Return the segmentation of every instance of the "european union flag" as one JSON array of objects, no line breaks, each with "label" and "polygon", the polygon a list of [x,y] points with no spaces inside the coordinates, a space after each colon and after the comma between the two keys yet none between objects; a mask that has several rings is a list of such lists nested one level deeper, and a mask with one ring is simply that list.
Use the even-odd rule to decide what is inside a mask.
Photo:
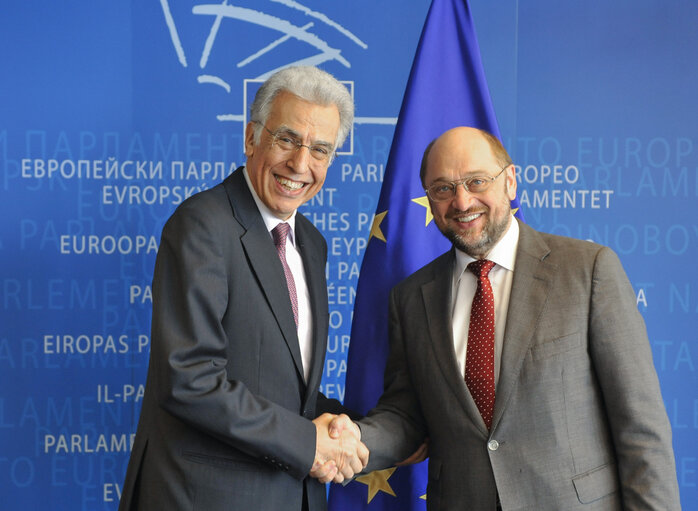
[{"label": "european union flag", "polygon": [[[445,131],[456,126],[471,126],[484,129],[500,137],[484,74],[470,12],[465,0],[433,0],[426,19],[413,63],[396,128],[377,208],[359,278],[348,358],[345,405],[364,414],[375,405],[383,390],[383,374],[388,353],[387,310],[390,289],[401,280],[450,248],[450,244],[440,233],[433,222],[427,200],[419,179],[419,169],[423,152],[428,143]],[[378,471],[358,478],[346,486],[334,485],[330,488],[330,510],[335,511],[379,510],[425,510],[426,504],[427,462],[417,465]]]}]

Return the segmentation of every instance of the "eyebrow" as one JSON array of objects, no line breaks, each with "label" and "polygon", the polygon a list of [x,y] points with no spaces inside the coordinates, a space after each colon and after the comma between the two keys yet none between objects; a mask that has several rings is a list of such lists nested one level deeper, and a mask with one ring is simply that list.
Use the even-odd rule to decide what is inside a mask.
[{"label": "eyebrow", "polygon": [[[277,128],[276,133],[279,134],[284,132],[293,137],[301,141],[303,137],[296,131],[286,125],[282,125]],[[322,140],[315,140],[310,142],[310,146],[322,146],[330,149],[334,146],[332,143]]]},{"label": "eyebrow", "polygon": [[482,170],[474,170],[476,171],[469,172],[463,177],[456,179],[448,179],[444,177],[437,177],[433,182],[445,182],[449,183],[475,177],[494,177],[489,175],[486,171]]}]

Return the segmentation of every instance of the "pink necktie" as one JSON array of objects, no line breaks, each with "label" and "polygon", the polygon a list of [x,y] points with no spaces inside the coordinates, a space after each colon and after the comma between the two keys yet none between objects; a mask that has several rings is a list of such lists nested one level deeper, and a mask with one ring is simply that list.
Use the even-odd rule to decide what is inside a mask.
[{"label": "pink necktie", "polygon": [[294,319],[297,327],[298,325],[298,301],[294,279],[291,271],[286,259],[286,240],[290,229],[290,225],[286,223],[280,223],[272,230],[273,240],[283,267],[289,294],[291,302]]},{"label": "pink necktie", "polygon": [[496,263],[488,260],[477,260],[469,264],[467,268],[477,276],[478,280],[477,288],[472,305],[468,333],[465,374],[465,380],[468,388],[483,418],[488,430],[491,428],[495,398],[494,365],[494,299],[491,285],[487,275]]}]

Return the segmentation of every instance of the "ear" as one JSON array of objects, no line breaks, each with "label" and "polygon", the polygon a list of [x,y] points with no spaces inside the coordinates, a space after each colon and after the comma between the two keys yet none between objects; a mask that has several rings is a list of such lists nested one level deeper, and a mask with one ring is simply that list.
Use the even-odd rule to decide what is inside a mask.
[{"label": "ear", "polygon": [[514,164],[512,164],[506,169],[505,173],[506,189],[507,195],[510,201],[516,197],[517,185],[516,172],[516,168]]},{"label": "ear", "polygon": [[245,141],[244,143],[245,155],[248,159],[253,155],[255,146],[254,141],[254,128],[255,122],[249,122],[246,126],[245,133]]}]

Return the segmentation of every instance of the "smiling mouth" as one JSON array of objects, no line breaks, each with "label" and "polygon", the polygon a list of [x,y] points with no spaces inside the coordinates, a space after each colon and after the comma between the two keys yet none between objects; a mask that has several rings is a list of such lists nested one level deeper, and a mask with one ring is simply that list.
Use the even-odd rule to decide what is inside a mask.
[{"label": "smiling mouth", "polygon": [[476,219],[482,215],[484,213],[475,213],[473,214],[457,216],[453,218],[458,222],[463,223],[468,223],[475,220]]},{"label": "smiling mouth", "polygon": [[290,191],[295,191],[302,188],[307,184],[301,182],[295,181],[281,177],[282,176],[275,175],[274,177],[276,181],[286,189]]}]

